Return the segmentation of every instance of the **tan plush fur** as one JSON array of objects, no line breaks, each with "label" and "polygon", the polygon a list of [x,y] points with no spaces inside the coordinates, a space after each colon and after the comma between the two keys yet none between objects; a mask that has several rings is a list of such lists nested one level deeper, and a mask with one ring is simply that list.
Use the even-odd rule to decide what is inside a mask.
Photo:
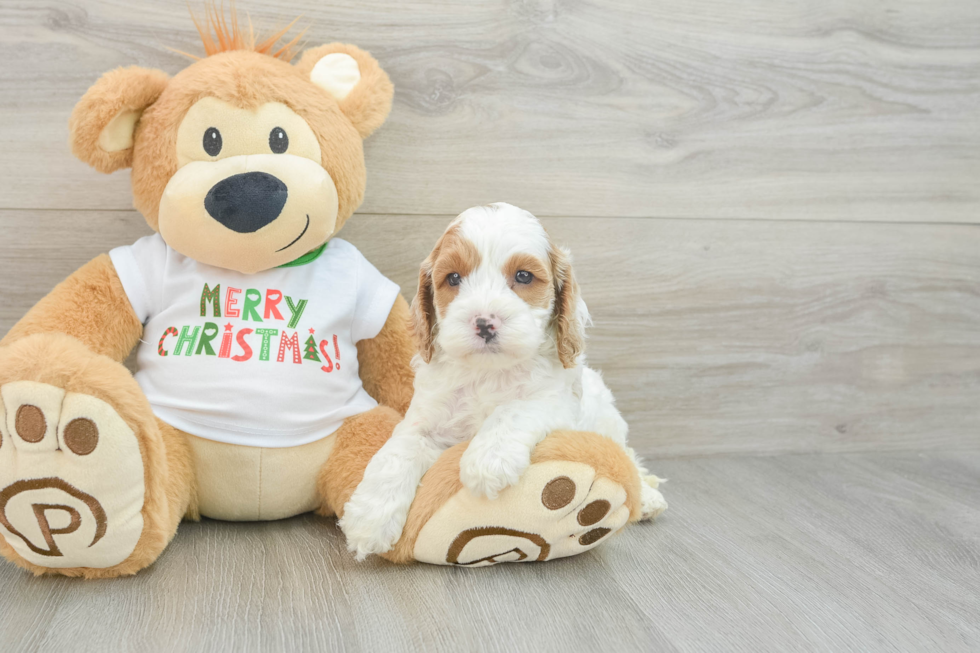
[{"label": "tan plush fur", "polygon": [[133,161],[132,185],[135,205],[153,229],[157,228],[159,202],[167,183],[178,168],[175,144],[180,120],[200,97],[211,96],[238,107],[251,109],[268,102],[282,102],[306,120],[318,138],[322,154],[322,164],[337,185],[339,212],[335,230],[339,230],[363,199],[366,177],[361,136],[330,95],[310,82],[295,66],[269,56],[247,51],[233,51],[215,55],[199,61],[177,74],[155,103],[144,112],[136,131]]},{"label": "tan plush fur", "polygon": [[367,412],[347,419],[336,432],[334,448],[327,463],[320,474],[317,485],[319,493],[324,502],[317,513],[324,516],[342,516],[344,506],[363,477],[364,470],[372,457],[390,437],[395,427],[402,418],[400,414],[388,406],[379,406]]},{"label": "tan plush fur", "polygon": [[71,392],[88,394],[109,403],[136,435],[144,465],[145,498],[142,512],[144,521],[143,532],[133,553],[122,563],[105,569],[75,568],[51,570],[31,564],[19,556],[0,537],[0,551],[4,556],[36,574],[49,573],[90,578],[104,578],[131,575],[151,564],[159,555],[174,535],[176,526],[188,504],[190,485],[180,476],[189,470],[180,466],[185,462],[180,454],[171,455],[167,448],[175,438],[163,436],[141,390],[129,372],[120,364],[106,357],[92,353],[78,340],[63,334],[43,333],[26,337],[11,345],[0,348],[0,385],[15,381],[33,381],[49,384]]},{"label": "tan plush fur", "polygon": [[387,74],[372,56],[354,45],[338,43],[332,43],[305,51],[295,68],[307,78],[312,69],[319,60],[328,54],[341,53],[349,55],[357,62],[361,77],[360,82],[339,104],[341,110],[353,124],[362,138],[366,138],[383,124],[390,111],[394,92],[394,88]]},{"label": "tan plush fur", "polygon": [[129,110],[141,111],[155,102],[168,83],[169,77],[161,71],[132,66],[113,70],[106,73],[93,85],[74,108],[69,122],[70,146],[74,155],[100,172],[109,173],[132,165],[133,150],[129,149],[108,153],[99,146],[99,137],[105,127],[121,112]]},{"label": "tan plush fur", "polygon": [[378,403],[395,409],[398,413],[403,415],[411,401],[412,395],[413,371],[411,367],[411,359],[415,352],[415,347],[408,333],[409,308],[405,299],[399,294],[384,326],[378,336],[369,340],[363,340],[357,343],[359,374],[365,389]]},{"label": "tan plush fur", "polygon": [[108,255],[101,255],[82,267],[57,286],[31,309],[0,341],[0,346],[9,345],[29,335],[40,333],[62,333],[76,338],[92,352],[120,362],[126,358],[142,334],[142,325],[133,310]]},{"label": "tan plush fur", "polygon": [[471,242],[460,236],[458,225],[453,225],[440,238],[429,255],[421,264],[417,293],[411,305],[411,330],[421,357],[426,362],[430,362],[434,351],[433,340],[437,308],[442,313],[458,292],[458,287],[449,286],[445,278],[448,273],[456,272],[464,277],[480,264],[480,255]]}]

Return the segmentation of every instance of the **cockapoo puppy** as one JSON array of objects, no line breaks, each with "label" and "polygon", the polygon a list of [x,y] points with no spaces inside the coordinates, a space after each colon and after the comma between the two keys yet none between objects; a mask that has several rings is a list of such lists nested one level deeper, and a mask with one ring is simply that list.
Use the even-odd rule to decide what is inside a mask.
[{"label": "cockapoo puppy", "polygon": [[531,452],[550,432],[565,429],[597,432],[626,447],[643,480],[641,499],[643,518],[656,517],[668,507],[657,487],[659,479],[649,474],[626,443],[628,429],[599,373],[584,365],[584,329],[590,320],[585,303],[580,299],[567,251],[554,246],[536,218],[526,211],[505,203],[468,209],[451,223],[421,267],[418,292],[413,304],[414,331],[419,342],[413,400],[403,420],[367,466],[363,479],[345,507],[340,524],[357,559],[391,550],[400,537],[420,480],[444,449],[472,439],[461,459],[461,483],[475,494],[493,498],[517,481],[530,463]]}]

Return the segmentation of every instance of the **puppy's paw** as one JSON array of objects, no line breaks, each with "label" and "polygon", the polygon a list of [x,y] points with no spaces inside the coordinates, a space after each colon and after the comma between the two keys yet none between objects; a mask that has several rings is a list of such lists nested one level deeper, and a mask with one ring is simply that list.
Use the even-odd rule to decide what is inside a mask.
[{"label": "puppy's paw", "polygon": [[501,491],[517,483],[530,464],[531,449],[518,442],[496,441],[489,445],[483,443],[477,438],[472,441],[460,460],[460,479],[464,486],[475,496],[495,499]]},{"label": "puppy's paw", "polygon": [[408,512],[408,506],[397,506],[390,503],[386,505],[377,505],[356,493],[345,506],[343,517],[337,522],[346,537],[348,550],[354,553],[357,560],[362,561],[369,555],[373,554],[377,555],[391,550],[398,541],[402,533]]},{"label": "puppy's paw", "polygon": [[656,488],[662,480],[654,476],[646,476],[641,479],[641,520],[646,520],[655,519],[667,509],[668,505],[661,492]]}]

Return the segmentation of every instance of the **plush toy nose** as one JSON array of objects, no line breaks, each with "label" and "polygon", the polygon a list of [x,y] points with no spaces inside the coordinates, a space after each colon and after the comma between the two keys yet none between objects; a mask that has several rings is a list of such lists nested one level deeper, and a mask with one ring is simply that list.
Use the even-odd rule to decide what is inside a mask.
[{"label": "plush toy nose", "polygon": [[286,202],[288,193],[286,185],[275,176],[262,172],[248,172],[227,177],[213,186],[207,194],[204,201],[206,210],[213,218],[226,227],[238,233],[249,233],[254,232],[274,221],[280,214]]}]

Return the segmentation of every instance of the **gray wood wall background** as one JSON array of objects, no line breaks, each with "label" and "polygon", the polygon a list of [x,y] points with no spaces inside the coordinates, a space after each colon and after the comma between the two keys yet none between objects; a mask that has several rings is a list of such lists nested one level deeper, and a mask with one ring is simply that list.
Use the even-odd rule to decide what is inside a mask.
[{"label": "gray wood wall background", "polygon": [[[369,186],[363,208],[342,232],[412,297],[418,266],[449,219],[469,206],[494,201],[513,202],[539,215],[556,239],[570,247],[595,323],[590,342],[590,362],[603,370],[632,426],[633,443],[648,454],[892,450],[977,445],[980,415],[980,3],[958,0],[865,3],[795,0],[749,3],[710,0],[670,3],[599,0],[458,2],[266,0],[239,4],[259,28],[280,26],[302,13],[308,46],[339,39],[356,43],[375,53],[397,86],[390,121],[367,143]],[[131,206],[128,173],[101,176],[74,159],[66,146],[68,117],[74,103],[104,70],[135,63],[175,73],[189,62],[167,48],[201,51],[184,2],[177,0],[1,1],[0,6],[0,334],[56,283],[94,255],[149,232]]]}]

